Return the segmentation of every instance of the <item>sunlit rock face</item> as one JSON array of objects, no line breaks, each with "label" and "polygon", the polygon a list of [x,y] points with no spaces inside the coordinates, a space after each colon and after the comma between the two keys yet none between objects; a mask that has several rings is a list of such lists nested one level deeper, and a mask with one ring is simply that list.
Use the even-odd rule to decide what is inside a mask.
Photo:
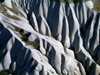
[{"label": "sunlit rock face", "polygon": [[[100,13],[91,9],[93,9],[93,5],[92,1],[84,1],[86,0],[80,1],[76,0],[78,1],[72,0],[74,1],[68,0],[11,0],[6,1],[2,4],[0,4],[0,70],[6,70],[10,68],[11,69],[18,75],[99,75],[100,73],[100,39],[99,41],[100,35],[100,24],[99,20],[100,16]],[[7,3],[10,2],[9,4]]]}]

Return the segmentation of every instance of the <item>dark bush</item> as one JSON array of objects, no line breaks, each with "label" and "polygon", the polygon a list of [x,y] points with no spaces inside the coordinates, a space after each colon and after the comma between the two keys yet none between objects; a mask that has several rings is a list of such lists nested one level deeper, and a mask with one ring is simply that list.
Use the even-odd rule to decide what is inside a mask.
[{"label": "dark bush", "polygon": [[0,0],[0,3],[2,3],[6,0]]},{"label": "dark bush", "polygon": [[1,72],[0,70],[0,75],[9,75],[6,71],[2,70]]}]

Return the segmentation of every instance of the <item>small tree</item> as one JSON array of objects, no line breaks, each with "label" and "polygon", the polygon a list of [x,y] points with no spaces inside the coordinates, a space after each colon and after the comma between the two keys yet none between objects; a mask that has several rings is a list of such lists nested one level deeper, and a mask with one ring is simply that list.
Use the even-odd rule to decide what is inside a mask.
[{"label": "small tree", "polygon": [[2,3],[6,0],[0,0],[0,3]]}]

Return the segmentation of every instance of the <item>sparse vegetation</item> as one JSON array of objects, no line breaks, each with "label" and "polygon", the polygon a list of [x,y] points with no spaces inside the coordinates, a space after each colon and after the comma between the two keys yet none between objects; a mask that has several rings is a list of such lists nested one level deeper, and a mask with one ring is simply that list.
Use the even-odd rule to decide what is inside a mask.
[{"label": "sparse vegetation", "polygon": [[0,3],[2,3],[6,0],[0,0]]},{"label": "sparse vegetation", "polygon": [[10,68],[8,71],[9,74],[12,74],[13,72],[12,68],[11,70]]},{"label": "sparse vegetation", "polygon": [[[30,33],[24,34],[22,29],[19,28],[13,25],[11,25],[15,28],[15,32],[18,32],[18,34],[14,33],[17,35],[21,35],[19,37],[28,45],[32,45],[35,49],[40,50],[40,43],[39,39],[35,39],[34,41],[29,41],[28,37],[30,36]],[[10,29],[11,29],[11,28],[10,27]],[[12,30],[13,30],[13,29],[12,28]]]},{"label": "sparse vegetation", "polygon": [[94,6],[93,10],[100,11],[100,1],[98,0],[93,0]]},{"label": "sparse vegetation", "polygon": [[0,75],[7,75],[12,74],[17,75],[13,73],[15,72],[12,71],[12,69],[7,69],[9,70],[2,70],[0,71]]},{"label": "sparse vegetation", "polygon": [[38,39],[35,39],[33,43],[33,47],[34,47],[39,50],[40,50],[40,46],[39,41]]},{"label": "sparse vegetation", "polygon": [[29,38],[30,34],[31,33],[23,34],[24,33],[20,31],[20,33],[22,37],[21,36],[22,40],[26,42],[27,41],[29,41],[28,36]]},{"label": "sparse vegetation", "polygon": [[23,39],[24,41],[28,41],[28,37],[25,36]]},{"label": "sparse vegetation", "polygon": [[19,30],[17,29],[19,28],[15,28],[18,30],[16,31],[19,31],[22,37],[21,38],[25,43],[29,45],[34,45],[32,46],[38,50],[40,50],[40,46],[39,41],[40,40],[36,39],[33,41],[29,41],[28,37],[30,36],[30,33],[26,34],[22,34],[24,33]]},{"label": "sparse vegetation", "polygon": [[1,72],[0,70],[0,75],[8,75],[8,73],[6,71],[2,70]]}]

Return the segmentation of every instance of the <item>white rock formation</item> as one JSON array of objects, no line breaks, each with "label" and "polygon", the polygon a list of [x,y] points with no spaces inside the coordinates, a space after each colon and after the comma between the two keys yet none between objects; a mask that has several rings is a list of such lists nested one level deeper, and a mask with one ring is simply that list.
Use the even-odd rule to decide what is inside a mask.
[{"label": "white rock formation", "polygon": [[[92,1],[82,2],[73,3],[59,2],[47,0],[11,0],[7,0],[3,3],[5,4],[0,4],[0,70],[5,70],[10,68],[18,75],[99,75],[100,73],[100,39],[99,41],[100,35],[100,23],[99,21],[100,13],[92,10],[93,5]],[[7,3],[10,2],[9,4]]]}]

